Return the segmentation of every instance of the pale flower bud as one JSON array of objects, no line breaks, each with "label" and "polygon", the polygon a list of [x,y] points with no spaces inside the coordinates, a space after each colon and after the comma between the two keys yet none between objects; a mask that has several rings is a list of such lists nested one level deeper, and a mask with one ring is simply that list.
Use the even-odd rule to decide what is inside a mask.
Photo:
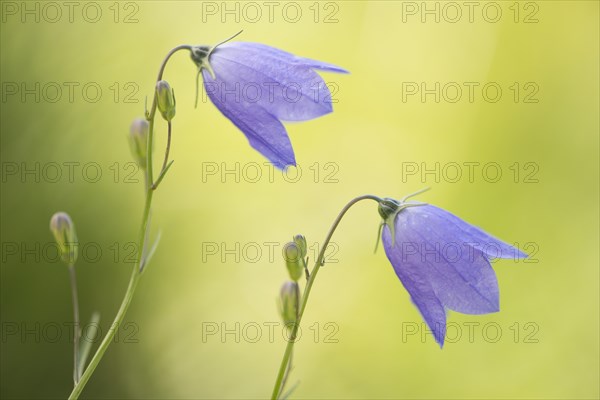
[{"label": "pale flower bud", "polygon": [[68,265],[72,265],[76,262],[78,254],[78,248],[77,237],[74,225],[69,215],[63,212],[57,212],[52,217],[50,223],[50,229],[57,243],[61,259]]},{"label": "pale flower bud", "polygon": [[174,92],[167,81],[161,80],[157,82],[156,87],[157,105],[160,112],[164,119],[168,121],[171,121],[175,115],[176,111],[176,104],[175,99]]}]

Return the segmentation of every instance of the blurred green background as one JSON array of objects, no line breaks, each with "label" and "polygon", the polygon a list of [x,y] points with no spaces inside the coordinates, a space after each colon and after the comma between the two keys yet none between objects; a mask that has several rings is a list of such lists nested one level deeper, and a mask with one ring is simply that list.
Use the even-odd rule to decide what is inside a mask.
[{"label": "blurred green background", "polygon": [[[240,40],[262,42],[300,55],[338,64],[352,71],[350,75],[321,74],[335,89],[334,113],[320,119],[287,126],[299,164],[297,183],[268,168],[242,135],[209,101],[193,109],[195,66],[183,52],[174,56],[164,75],[178,94],[172,152],[175,164],[155,196],[152,226],[163,233],[159,249],[141,280],[126,322],[84,391],[84,398],[262,398],[270,395],[285,344],[276,307],[279,286],[288,277],[279,251],[294,233],[304,233],[313,247],[322,241],[333,219],[349,199],[367,193],[398,198],[428,185],[433,189],[419,198],[438,205],[533,254],[531,262],[506,260],[495,262],[501,293],[501,313],[479,316],[449,313],[449,340],[442,351],[424,331],[422,321],[381,250],[372,254],[379,220],[375,204],[360,204],[351,210],[333,238],[335,252],[317,279],[306,313],[290,382],[301,381],[293,398],[599,398],[599,256],[598,252],[599,10],[596,1],[477,2],[470,18],[468,6],[434,2],[276,2],[273,10],[261,2],[76,2],[71,17],[67,6],[59,2],[60,17],[47,3],[4,2],[2,6],[1,51],[2,266],[1,271],[1,394],[3,398],[65,398],[72,388],[69,328],[72,315],[67,269],[52,258],[48,220],[55,211],[65,210],[74,218],[80,242],[88,245],[77,266],[83,321],[99,310],[103,332],[109,327],[127,286],[131,265],[127,262],[139,228],[143,198],[140,172],[131,168],[127,137],[130,120],[143,114],[145,97],[151,94],[158,66],[166,53],[177,44],[213,44],[244,28]],[[161,160],[166,128],[158,123],[156,165]],[[407,95],[408,88],[433,88],[440,83],[439,95]],[[75,162],[72,183],[65,163]],[[467,163],[479,163],[469,180]],[[472,100],[465,82],[476,82]],[[438,168],[439,178],[421,171]],[[487,98],[481,88],[493,82]],[[493,103],[495,86],[503,92]],[[23,172],[38,167],[40,176]],[[240,172],[220,176],[224,168]],[[457,85],[464,91],[455,103]],[[464,175],[455,180],[456,165]],[[217,175],[205,174],[216,165]]]}]

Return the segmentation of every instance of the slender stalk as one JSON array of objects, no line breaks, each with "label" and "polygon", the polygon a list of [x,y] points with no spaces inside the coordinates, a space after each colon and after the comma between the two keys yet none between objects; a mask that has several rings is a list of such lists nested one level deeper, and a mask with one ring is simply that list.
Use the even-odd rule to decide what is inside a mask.
[{"label": "slender stalk", "polygon": [[[139,267],[142,256],[142,252],[138,251],[137,259],[132,272],[127,290],[113,323],[111,327],[102,341],[86,369],[68,399],[77,399],[101,360],[104,354],[111,343],[124,318],[126,312],[130,305],[140,277]],[[145,204],[139,243],[138,249],[142,249],[145,241],[145,233],[149,215],[152,198],[154,191],[148,190]]]},{"label": "slender stalk", "polygon": [[158,174],[162,176],[162,172],[165,171],[168,162],[170,149],[171,145],[171,141],[172,125],[171,121],[168,121],[168,131],[167,142],[164,160],[161,169],[161,173]]},{"label": "slender stalk", "polygon": [[169,155],[171,144],[171,139],[172,125],[171,121],[168,121],[168,135],[166,148],[165,155],[162,166],[157,179],[153,184],[152,187],[153,190],[156,190],[158,186],[164,177],[173,162],[168,163]]},{"label": "slender stalk", "polygon": [[[156,90],[154,93],[150,114],[148,115],[149,125],[148,149],[149,151],[152,149],[152,145],[154,126],[154,118],[156,113],[157,107],[157,101]],[[179,45],[171,50],[166,56],[161,65],[158,74],[157,78],[157,82],[161,80],[163,76],[166,65],[171,56],[178,51],[183,50],[187,50],[191,51],[192,46],[188,45]],[[154,182],[153,178],[152,163],[152,153],[148,151],[147,156],[147,167],[146,169],[150,188]]]},{"label": "slender stalk", "polygon": [[287,383],[287,380],[291,371],[293,363],[293,349],[292,351],[289,358],[281,385],[280,390],[277,397],[280,398],[284,388]]},{"label": "slender stalk", "polygon": [[78,385],[77,384],[81,376],[79,369],[79,341],[81,333],[80,330],[79,305],[78,298],[78,292],[77,285],[75,268],[74,264],[69,264],[69,270],[71,290],[72,294],[74,330],[74,366],[73,373],[74,385]]},{"label": "slender stalk", "polygon": [[[146,193],[145,202],[139,236],[138,245],[138,253],[123,300],[112,325],[103,339],[88,366],[70,394],[69,399],[77,399],[80,395],[102,358],[117,332],[132,301],[135,290],[138,284],[141,273],[140,267],[143,261],[143,250],[146,246],[147,232],[152,201],[154,192],[153,183],[153,159],[152,155],[154,122],[157,106],[156,94],[153,101],[151,110],[148,116],[149,124],[149,128],[147,145],[146,170]],[[167,63],[171,56],[177,51],[186,49],[190,50],[192,46],[186,45],[182,45],[176,47],[169,52],[161,64],[158,75],[157,81],[161,80]]]},{"label": "slender stalk", "polygon": [[363,200],[373,200],[379,202],[383,199],[376,196],[370,195],[364,195],[355,198],[345,205],[338,215],[330,228],[328,233],[324,241],[308,281],[302,297],[300,309],[297,320],[292,329],[292,332],[284,353],[280,366],[271,398],[274,400],[277,399],[282,391],[284,378],[290,360],[302,317],[304,313],[312,287],[322,263],[326,249],[338,225],[348,210],[355,204]]}]

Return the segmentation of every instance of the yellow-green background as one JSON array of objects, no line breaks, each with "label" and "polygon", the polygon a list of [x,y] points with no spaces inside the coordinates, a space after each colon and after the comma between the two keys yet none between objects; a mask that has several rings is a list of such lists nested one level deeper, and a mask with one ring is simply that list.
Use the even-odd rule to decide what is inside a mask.
[{"label": "yellow-green background", "polygon": [[[285,344],[278,329],[274,344],[264,337],[257,343],[236,343],[230,334],[224,344],[215,335],[202,344],[203,322],[234,324],[278,322],[275,299],[286,274],[282,260],[263,257],[256,263],[210,257],[202,263],[202,243],[284,242],[300,231],[313,243],[321,241],[338,211],[352,196],[369,193],[398,198],[428,185],[433,189],[419,198],[444,208],[510,242],[538,244],[537,263],[495,262],[501,293],[501,313],[482,316],[448,315],[466,331],[465,323],[478,322],[473,344],[466,337],[440,350],[430,337],[423,344],[416,336],[402,342],[402,324],[422,322],[382,251],[372,254],[379,217],[374,204],[359,205],[349,213],[335,236],[339,262],[326,266],[316,282],[303,326],[333,322],[339,327],[336,344],[306,338],[298,343],[291,382],[300,381],[295,398],[599,398],[598,153],[598,2],[540,1],[537,24],[513,23],[507,1],[500,3],[505,14],[499,24],[486,23],[478,13],[473,23],[420,23],[417,16],[402,23],[400,2],[338,2],[337,24],[313,23],[309,2],[299,2],[305,15],[299,23],[286,23],[277,12],[274,21],[249,22],[211,17],[203,24],[201,2],[139,2],[138,24],[113,23],[109,2],[101,2],[104,18],[92,25],[75,13],[75,21],[23,23],[13,16],[1,24],[1,82],[99,82],[105,93],[96,104],[83,101],[78,91],[74,102],[21,102],[17,95],[1,103],[1,162],[98,162],[104,168],[101,182],[47,183],[6,177],[1,196],[2,241],[24,246],[50,242],[48,220],[54,211],[67,210],[76,222],[80,242],[99,242],[105,254],[100,263],[82,262],[77,266],[83,320],[99,310],[106,330],[120,303],[130,272],[130,264],[112,262],[109,245],[136,240],[143,198],[141,185],[112,182],[111,164],[131,161],[126,139],[131,118],[142,114],[144,96],[151,94],[158,65],[168,50],[181,43],[212,44],[244,28],[242,40],[259,42],[349,68],[351,75],[322,75],[339,86],[334,114],[313,121],[287,126],[304,177],[293,185],[276,176],[275,182],[220,182],[215,176],[202,183],[202,162],[263,163],[264,159],[247,145],[243,135],[208,102],[193,108],[195,67],[183,53],[174,57],[166,72],[178,98],[172,154],[175,164],[155,197],[152,226],[163,231],[161,245],[140,284],[125,320],[137,324],[136,342],[112,344],[83,394],[89,398],[259,398],[269,396]],[[60,264],[5,255],[1,270],[1,323],[49,324],[72,321],[67,269]],[[65,397],[71,390],[71,347],[65,336],[57,343],[11,336],[1,342],[1,395],[6,398]],[[473,103],[401,101],[402,82],[499,82],[505,91],[502,100],[492,105],[477,97]],[[497,183],[489,183],[476,174],[474,182],[421,182],[415,176],[402,183],[402,163],[498,162],[505,176]],[[513,103],[508,85],[532,81],[539,85],[538,104]],[[513,183],[509,165],[534,161],[539,166],[538,183]],[[314,163],[336,163],[338,183],[314,182],[307,168]],[[112,101],[111,83],[137,83],[137,104]],[[493,321],[504,330],[497,344],[483,340],[480,327]],[[537,324],[536,343],[524,343],[524,323]],[[510,327],[519,322],[521,336],[516,344]],[[165,136],[159,129],[157,164]]]}]

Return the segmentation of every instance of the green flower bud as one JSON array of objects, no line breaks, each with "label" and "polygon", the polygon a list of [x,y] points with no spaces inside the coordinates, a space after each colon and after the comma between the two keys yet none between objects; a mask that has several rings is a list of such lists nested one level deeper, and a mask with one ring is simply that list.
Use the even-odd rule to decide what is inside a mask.
[{"label": "green flower bud", "polygon": [[299,304],[300,298],[299,287],[297,283],[288,281],[283,284],[280,291],[280,313],[283,321],[286,326],[291,327],[297,320],[299,309]]},{"label": "green flower bud", "polygon": [[176,103],[175,99],[174,92],[167,81],[161,80],[156,83],[156,90],[157,102],[158,108],[162,115],[165,120],[171,121],[175,115],[176,109]]},{"label": "green flower bud", "polygon": [[145,168],[146,164],[147,142],[148,138],[149,126],[148,121],[142,118],[135,118],[130,127],[129,143],[133,155],[136,161],[141,168]]},{"label": "green flower bud", "polygon": [[300,234],[296,235],[295,235],[293,239],[295,243],[298,247],[300,251],[301,257],[301,258],[305,258],[307,254],[307,244],[306,240],[304,236]]},{"label": "green flower bud", "polygon": [[294,281],[298,281],[302,276],[304,268],[304,261],[301,250],[298,245],[294,242],[290,242],[285,245],[283,249],[283,253],[290,278]]},{"label": "green flower bud", "polygon": [[69,215],[63,212],[57,212],[52,217],[50,221],[50,229],[58,245],[61,258],[67,265],[72,265],[76,262],[78,254],[78,247],[77,238],[74,225]]}]

